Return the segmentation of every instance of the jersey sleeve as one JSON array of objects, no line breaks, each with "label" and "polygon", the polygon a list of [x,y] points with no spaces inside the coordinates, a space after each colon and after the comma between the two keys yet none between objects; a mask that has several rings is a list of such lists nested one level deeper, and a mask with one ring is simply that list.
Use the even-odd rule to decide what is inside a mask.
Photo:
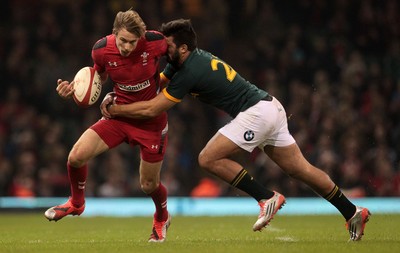
[{"label": "jersey sleeve", "polygon": [[160,57],[166,55],[168,46],[167,43],[165,36],[161,33],[157,31],[146,31],[145,36],[145,38],[148,42],[155,43],[155,47],[154,47],[156,55]]},{"label": "jersey sleeve", "polygon": [[167,64],[164,69],[162,73],[167,79],[171,80],[176,71],[174,67],[173,68],[171,64]]},{"label": "jersey sleeve", "polygon": [[93,67],[97,72],[101,73],[105,72],[104,55],[104,48],[106,47],[107,43],[107,38],[105,37],[96,42],[93,47],[91,55],[93,60],[94,65]]},{"label": "jersey sleeve", "polygon": [[163,91],[164,95],[170,100],[175,102],[179,102],[183,99],[185,95],[190,93],[192,88],[195,84],[195,78],[190,71],[181,71],[175,72],[174,68],[169,64],[168,64],[164,70],[163,73],[170,81],[167,87]]}]

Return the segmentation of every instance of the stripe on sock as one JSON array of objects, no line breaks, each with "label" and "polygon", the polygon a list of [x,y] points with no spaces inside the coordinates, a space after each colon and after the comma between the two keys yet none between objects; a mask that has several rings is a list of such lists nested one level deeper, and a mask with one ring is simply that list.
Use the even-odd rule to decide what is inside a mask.
[{"label": "stripe on sock", "polygon": [[248,172],[244,169],[242,169],[239,173],[234,179],[231,183],[232,186],[234,187],[238,186],[237,185],[243,178]]},{"label": "stripe on sock", "polygon": [[336,184],[335,186],[331,192],[323,198],[327,199],[326,200],[330,201],[335,195],[339,189],[339,188]]}]

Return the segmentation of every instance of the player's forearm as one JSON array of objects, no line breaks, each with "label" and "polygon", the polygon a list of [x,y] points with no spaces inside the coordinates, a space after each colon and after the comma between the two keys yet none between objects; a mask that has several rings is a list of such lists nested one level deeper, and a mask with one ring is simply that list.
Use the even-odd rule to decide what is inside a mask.
[{"label": "player's forearm", "polygon": [[113,105],[108,108],[109,113],[114,117],[124,117],[129,118],[142,119],[151,118],[156,116],[160,113],[153,112],[149,106],[148,107],[146,102],[138,102],[136,103],[120,105]]}]

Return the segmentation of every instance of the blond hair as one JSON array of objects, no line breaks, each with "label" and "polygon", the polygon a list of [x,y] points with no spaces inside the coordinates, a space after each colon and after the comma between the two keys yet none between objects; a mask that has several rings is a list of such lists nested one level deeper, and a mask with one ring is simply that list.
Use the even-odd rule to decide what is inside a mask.
[{"label": "blond hair", "polygon": [[129,11],[122,12],[122,11],[118,12],[115,18],[113,26],[113,31],[112,29],[113,34],[117,34],[120,30],[124,28],[129,32],[138,36],[139,37],[143,36],[146,30],[146,26],[142,19],[137,12],[131,9],[127,10]]}]

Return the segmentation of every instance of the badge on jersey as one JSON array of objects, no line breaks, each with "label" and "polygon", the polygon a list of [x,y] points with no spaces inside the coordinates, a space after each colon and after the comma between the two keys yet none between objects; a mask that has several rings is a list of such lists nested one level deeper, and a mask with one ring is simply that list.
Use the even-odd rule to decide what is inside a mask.
[{"label": "badge on jersey", "polygon": [[250,141],[253,140],[255,135],[253,131],[251,130],[249,130],[244,133],[244,138],[246,141]]}]

